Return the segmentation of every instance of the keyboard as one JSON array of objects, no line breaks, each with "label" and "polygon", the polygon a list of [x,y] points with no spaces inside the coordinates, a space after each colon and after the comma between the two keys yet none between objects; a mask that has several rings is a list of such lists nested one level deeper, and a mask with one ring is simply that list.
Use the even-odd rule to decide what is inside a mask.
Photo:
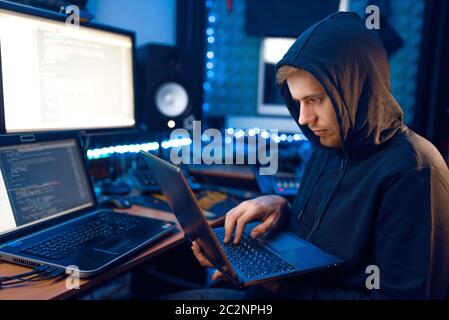
[{"label": "keyboard", "polygon": [[295,269],[295,267],[285,261],[249,237],[251,236],[245,231],[239,244],[235,245],[231,243],[227,244],[224,243],[224,229],[214,230],[220,243],[232,266],[236,268],[243,275],[248,278],[254,278],[276,273],[290,271]]},{"label": "keyboard", "polygon": [[126,231],[139,223],[139,218],[125,214],[108,211],[99,214],[82,225],[74,228],[49,239],[36,244],[27,248],[21,250],[23,253],[39,257],[55,260],[59,260],[71,254],[81,250],[88,246],[105,240]]}]

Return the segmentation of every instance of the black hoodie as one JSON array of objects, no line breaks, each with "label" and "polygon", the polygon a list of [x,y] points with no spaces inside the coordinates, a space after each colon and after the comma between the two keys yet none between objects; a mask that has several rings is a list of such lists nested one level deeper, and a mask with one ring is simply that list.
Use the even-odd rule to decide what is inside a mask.
[{"label": "black hoodie", "polygon": [[[318,139],[308,127],[299,125],[303,132],[315,147],[304,174],[300,190],[294,202],[289,228],[324,249],[343,258],[346,262],[341,269],[283,281],[278,295],[284,298],[340,299],[410,299],[443,298],[448,287],[449,277],[449,175],[447,166],[439,153],[432,144],[406,127],[403,122],[403,113],[390,91],[389,67],[386,53],[376,33],[365,28],[365,24],[357,14],[340,12],[329,16],[311,27],[298,38],[277,66],[290,65],[307,70],[321,83],[332,102],[340,128],[342,148],[334,149],[321,146]],[[300,105],[294,102],[285,82],[281,87],[281,92],[294,119],[299,120]],[[380,273],[380,289],[368,289],[366,282],[373,283],[368,277],[374,273],[366,268],[371,265],[378,266]]]}]

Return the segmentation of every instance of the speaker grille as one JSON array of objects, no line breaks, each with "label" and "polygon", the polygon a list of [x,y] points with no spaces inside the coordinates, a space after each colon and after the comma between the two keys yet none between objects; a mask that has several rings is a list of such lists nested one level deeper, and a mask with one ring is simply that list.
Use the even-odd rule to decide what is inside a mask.
[{"label": "speaker grille", "polygon": [[164,116],[171,117],[177,117],[181,115],[186,112],[189,103],[189,99],[188,94],[185,88],[179,84],[174,82],[169,82],[161,85],[157,90],[155,96],[155,103],[157,108]]}]

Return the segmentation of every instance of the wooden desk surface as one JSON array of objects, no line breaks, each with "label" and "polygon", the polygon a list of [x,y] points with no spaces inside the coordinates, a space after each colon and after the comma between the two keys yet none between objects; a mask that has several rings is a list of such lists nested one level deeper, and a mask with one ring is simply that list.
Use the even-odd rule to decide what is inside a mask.
[{"label": "wooden desk surface", "polygon": [[[68,290],[66,287],[66,278],[59,280],[49,280],[33,283],[26,283],[0,289],[0,300],[35,300],[66,299],[72,297],[98,285],[105,282],[111,278],[126,272],[132,268],[167,250],[184,241],[184,233],[180,231],[175,234],[169,235],[160,239],[149,247],[131,258],[125,259],[119,264],[92,278],[80,280],[80,288]],[[136,206],[131,207],[133,208],[122,210],[137,215],[147,216],[164,220],[176,222],[179,230],[181,230],[175,218],[173,214],[161,211]],[[0,262],[0,276],[9,276],[30,271],[32,269],[4,262]],[[220,224],[224,219],[223,217],[212,222],[213,226]]]}]

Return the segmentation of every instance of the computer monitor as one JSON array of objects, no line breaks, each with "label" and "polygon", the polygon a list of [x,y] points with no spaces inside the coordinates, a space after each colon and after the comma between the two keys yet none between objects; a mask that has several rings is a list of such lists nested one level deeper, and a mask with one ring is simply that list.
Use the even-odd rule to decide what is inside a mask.
[{"label": "computer monitor", "polygon": [[258,103],[257,108],[259,115],[284,116],[289,116],[289,112],[280,94],[275,78],[275,66],[277,62],[281,60],[284,55],[296,39],[288,38],[264,38],[261,43],[259,65],[258,96]]},{"label": "computer monitor", "polygon": [[3,133],[13,133],[66,130],[89,130],[119,128],[129,128],[135,126],[134,97],[134,42],[135,34],[131,32],[90,23],[84,24],[78,27],[66,23],[66,18],[62,15],[28,7],[0,2],[0,36],[2,99],[0,99],[0,113],[3,117]]}]

